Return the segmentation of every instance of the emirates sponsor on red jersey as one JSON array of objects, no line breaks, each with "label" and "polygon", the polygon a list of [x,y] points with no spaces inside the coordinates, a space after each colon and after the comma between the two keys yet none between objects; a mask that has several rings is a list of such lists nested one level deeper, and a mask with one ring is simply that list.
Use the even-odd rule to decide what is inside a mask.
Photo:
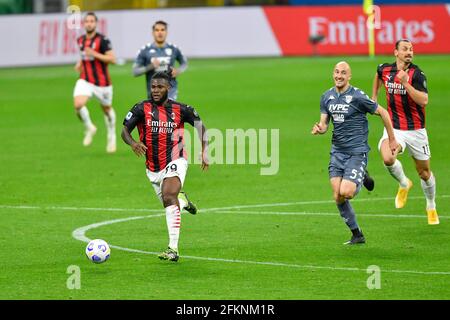
[{"label": "emirates sponsor on red jersey", "polygon": [[[404,87],[396,76],[399,70],[397,68],[396,63],[390,64],[385,63],[378,66],[377,70],[378,78],[382,81],[386,91],[387,103],[388,111],[395,129],[404,130],[416,130],[425,128],[425,107],[418,104],[411,98]],[[409,77],[408,82],[416,89],[423,92],[428,92],[427,88],[426,77],[417,65],[410,64],[407,71]]]}]

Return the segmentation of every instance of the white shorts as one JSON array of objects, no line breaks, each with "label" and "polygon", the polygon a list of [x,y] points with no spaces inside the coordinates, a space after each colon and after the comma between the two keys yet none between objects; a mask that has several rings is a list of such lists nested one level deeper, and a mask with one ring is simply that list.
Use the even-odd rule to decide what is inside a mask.
[{"label": "white shorts", "polygon": [[112,86],[100,87],[88,82],[83,79],[78,79],[75,86],[73,95],[74,97],[79,96],[86,96],[90,97],[94,96],[100,101],[101,105],[106,106],[112,106],[113,90]]},{"label": "white shorts", "polygon": [[187,172],[188,164],[187,160],[183,158],[178,159],[171,162],[162,170],[158,172],[153,172],[147,169],[146,168],[146,173],[155,191],[161,202],[162,202],[162,185],[165,178],[174,177],[178,177],[180,180],[182,186],[183,186],[185,178]]},{"label": "white shorts", "polygon": [[[415,130],[402,130],[394,129],[394,134],[397,141],[401,146],[402,148],[401,154],[407,149],[409,153],[415,160],[429,160],[431,157],[431,153],[428,140],[427,132],[425,128],[421,129]],[[389,138],[388,137],[386,129],[384,129],[383,135],[378,144],[378,148],[380,151],[382,141]]]}]

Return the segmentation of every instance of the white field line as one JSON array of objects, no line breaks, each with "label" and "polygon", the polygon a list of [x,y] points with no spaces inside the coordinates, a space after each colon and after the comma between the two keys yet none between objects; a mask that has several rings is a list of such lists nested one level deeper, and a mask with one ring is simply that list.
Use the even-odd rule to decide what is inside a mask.
[{"label": "white field line", "polygon": [[[96,208],[92,207],[52,206],[37,206],[15,205],[0,205],[0,209],[39,210],[54,210],[77,211],[89,211],[122,212],[145,212],[152,213],[161,212],[163,209],[127,208],[104,208],[100,207]],[[247,209],[254,208],[275,207],[299,205],[320,204],[333,204],[334,200],[315,200],[313,201],[300,201],[296,202],[274,203],[263,204],[243,205],[200,209],[201,212],[206,212],[217,211]],[[394,200],[394,197],[386,197],[382,198],[371,198],[355,199],[351,202],[360,202],[383,201]],[[413,200],[424,199],[424,196],[416,196],[412,197],[409,197],[408,200]],[[450,195],[439,195],[435,198],[449,198]]]},{"label": "white field line", "polygon": [[[291,212],[285,211],[287,212],[267,211],[253,211],[221,210],[217,210],[212,213],[219,214],[237,214],[260,215],[287,215],[310,216],[339,216],[338,210],[334,213],[322,212]],[[421,215],[405,214],[367,214],[355,213],[359,217],[372,217],[395,218],[427,218],[425,213]],[[444,219],[450,219],[450,217],[440,215],[439,218]],[[205,213],[210,213],[209,211]]]},{"label": "white field line", "polygon": [[[301,269],[318,270],[344,271],[363,272],[367,272],[367,269],[344,267],[321,266],[311,265],[303,265],[287,263],[255,261],[235,259],[213,258],[209,257],[189,256],[181,256],[182,258],[196,260],[220,262],[246,264],[280,267],[285,267]],[[85,242],[89,242],[91,240],[85,235],[87,231],[103,226],[129,221],[150,218],[160,217],[165,214],[159,214],[157,215],[143,216],[131,217],[127,218],[110,220],[81,227],[72,232],[72,236],[77,240]],[[396,270],[382,269],[381,272],[407,274],[430,275],[450,275],[450,271],[427,271],[405,270]],[[112,248],[128,252],[153,255],[159,254],[157,252],[153,252],[134,249],[111,245]]]},{"label": "white field line", "polygon": [[[218,211],[234,209],[260,208],[265,207],[274,207],[287,206],[298,205],[321,204],[334,204],[334,200],[315,200],[311,201],[301,201],[295,202],[275,203],[265,204],[245,205],[231,206],[227,207],[213,208],[209,208],[201,211]],[[382,197],[378,198],[370,198],[354,199],[350,202],[362,202],[381,201],[385,201],[394,200],[394,197]],[[424,196],[412,196],[407,198],[410,200],[416,200],[421,199],[425,200]],[[435,198],[449,198],[450,195],[439,195]]]},{"label": "white field line", "polygon": [[145,209],[139,208],[135,209],[131,208],[109,208],[79,207],[57,206],[26,206],[4,205],[0,205],[0,209],[19,209],[28,210],[26,209],[33,210],[51,210],[74,211],[94,211],[99,212],[97,211],[114,212],[150,212],[148,213],[156,212],[160,212],[164,209]]}]

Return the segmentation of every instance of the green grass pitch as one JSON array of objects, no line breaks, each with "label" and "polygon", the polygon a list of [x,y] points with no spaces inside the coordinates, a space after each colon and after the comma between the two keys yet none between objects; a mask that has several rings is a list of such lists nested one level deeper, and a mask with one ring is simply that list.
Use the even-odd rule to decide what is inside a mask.
[{"label": "green grass pitch", "polygon": [[[195,106],[208,128],[228,129],[280,128],[280,167],[277,176],[260,176],[260,165],[212,165],[207,173],[201,172],[199,165],[190,165],[184,188],[202,211],[196,216],[183,214],[180,244],[181,260],[177,263],[160,262],[155,254],[167,246],[167,230],[163,211],[145,174],[143,158],[138,159],[120,139],[117,153],[109,156],[105,151],[106,137],[102,114],[96,100],[91,100],[88,105],[94,122],[99,129],[91,147],[82,147],[83,129],[72,108],[72,92],[77,77],[71,66],[7,69],[0,70],[0,243],[0,299],[450,299],[450,189],[449,144],[450,128],[448,121],[450,78],[443,74],[450,65],[450,56],[418,56],[415,61],[425,72],[428,78],[430,101],[426,114],[432,154],[432,169],[437,179],[437,203],[441,225],[427,226],[424,197],[411,158],[406,155],[400,156],[406,172],[414,184],[407,206],[399,211],[393,207],[397,186],[383,167],[376,145],[382,132],[381,118],[370,115],[370,141],[369,170],[376,180],[376,189],[370,193],[363,189],[353,203],[367,240],[366,246],[348,247],[341,245],[350,235],[333,202],[327,174],[331,134],[314,138],[310,133],[313,123],[319,119],[319,100],[322,93],[333,85],[331,77],[333,64],[344,58],[284,58],[191,60],[189,70],[180,77],[180,100]],[[114,88],[114,104],[117,114],[119,132],[123,118],[134,103],[145,98],[145,79],[131,77],[131,64],[110,67]],[[85,243],[74,238],[72,234],[78,228],[118,219],[122,221],[100,225],[85,232],[86,238],[103,238],[113,246],[111,259],[101,266],[89,262],[84,255]],[[352,84],[369,93],[377,64],[394,60],[391,56],[372,59],[362,57],[348,58],[353,70]],[[67,288],[67,267],[77,265],[81,271],[81,289],[72,291]],[[369,290],[367,268],[373,264],[380,268],[381,289]],[[383,93],[378,101],[385,106]]]}]

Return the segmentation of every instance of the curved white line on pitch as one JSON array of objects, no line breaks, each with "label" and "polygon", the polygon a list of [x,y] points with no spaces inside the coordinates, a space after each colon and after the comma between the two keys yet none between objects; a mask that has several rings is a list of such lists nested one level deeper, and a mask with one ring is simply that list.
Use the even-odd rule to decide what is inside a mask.
[{"label": "curved white line on pitch", "polygon": [[[352,271],[367,272],[367,269],[343,267],[315,266],[316,265],[302,265],[286,263],[273,262],[251,261],[235,259],[212,258],[208,257],[188,256],[183,255],[180,257],[187,259],[222,262],[259,265],[272,266],[278,266],[302,269],[330,270],[335,271]],[[72,236],[77,240],[84,242],[88,242],[91,240],[84,234],[88,231],[103,226],[124,222],[148,218],[152,218],[164,216],[166,214],[157,214],[159,215],[140,216],[116,219],[92,224],[78,228],[72,232]],[[393,273],[415,274],[428,275],[450,275],[450,272],[431,272],[404,270],[388,270],[382,269],[382,272]],[[112,245],[109,247],[119,250],[129,252],[153,255],[156,255],[160,253],[128,248]]]},{"label": "curved white line on pitch", "polygon": [[93,239],[86,238],[85,233],[91,229],[93,229],[106,225],[123,222],[142,219],[148,218],[159,217],[165,215],[163,214],[157,214],[159,215],[140,216],[124,218],[111,220],[92,224],[82,227],[78,228],[72,232],[72,237],[76,239],[77,240],[84,242],[89,242]]}]

